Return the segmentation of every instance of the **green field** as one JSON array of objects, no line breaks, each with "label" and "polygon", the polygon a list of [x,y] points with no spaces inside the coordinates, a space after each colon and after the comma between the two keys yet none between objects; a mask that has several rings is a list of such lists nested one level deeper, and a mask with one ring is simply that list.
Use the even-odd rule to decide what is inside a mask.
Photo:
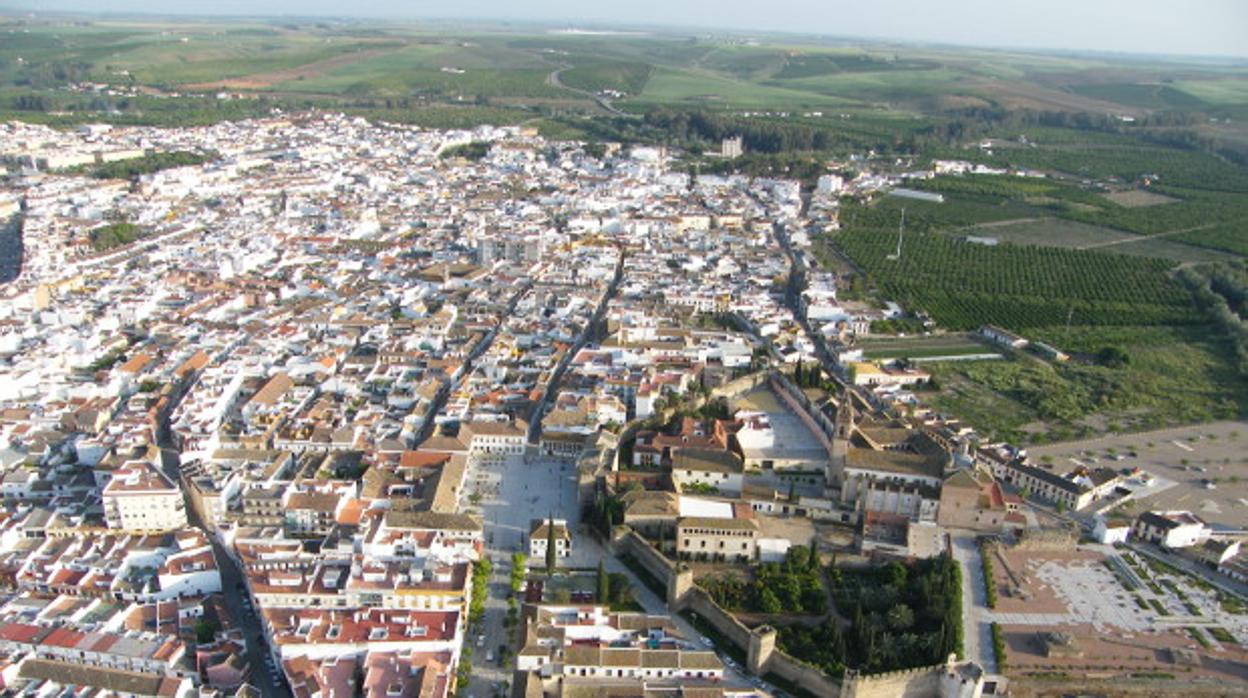
[{"label": "green field", "polygon": [[[226,87],[281,97],[362,100],[420,99],[456,103],[466,100],[565,101],[590,114],[596,106],[578,91],[618,90],[627,94],[619,106],[636,111],[656,104],[731,109],[878,111],[898,115],[965,106],[1083,111],[1117,103],[1127,113],[1248,105],[1248,75],[1239,67],[1214,63],[1123,63],[1104,58],[886,44],[834,45],[810,38],[777,35],[750,46],[731,36],[709,39],[678,31],[616,36],[584,36],[484,22],[452,29],[426,25],[290,20],[204,21],[48,19],[0,15],[0,98],[4,87],[43,90],[81,79],[123,85],[140,84],[164,89],[213,88],[224,80]],[[549,83],[546,75],[562,66],[565,90]],[[1242,129],[1232,125],[1232,142]]]},{"label": "green field", "polygon": [[1208,249],[1212,240],[1204,238],[1206,246],[1198,247],[1181,242],[1182,236],[1158,238],[1146,238],[1120,230],[1056,218],[1043,218],[993,224],[963,229],[959,233],[995,238],[999,241],[1022,245],[1034,245],[1073,248],[1077,249],[1092,246],[1104,252],[1165,259],[1181,262],[1211,262],[1234,258],[1234,255],[1214,249]]},{"label": "green field", "polygon": [[1190,93],[1168,85],[1158,84],[1124,83],[1078,85],[1071,88],[1077,94],[1122,104],[1152,109],[1185,108],[1199,107],[1205,104],[1202,100]]},{"label": "green field", "polygon": [[858,342],[864,353],[864,359],[894,359],[898,358],[921,359],[934,357],[957,356],[998,353],[999,349],[962,334],[919,336],[903,338],[866,338]]},{"label": "green field", "polygon": [[1242,415],[1248,408],[1248,383],[1228,357],[1228,347],[1206,327],[1180,328],[1148,327],[1100,328],[1074,327],[1053,329],[1035,335],[1072,351],[1093,352],[1104,346],[1123,346],[1131,360],[1125,366],[1113,367],[1077,362],[1055,365],[1024,356],[1009,361],[924,364],[942,388],[931,400],[932,407],[958,416],[995,437],[1028,444],[1064,440],[1117,430],[1142,430]]},{"label": "green field", "polygon": [[942,328],[970,330],[988,322],[1016,330],[1062,325],[1068,320],[1081,325],[1164,325],[1192,323],[1190,295],[1167,275],[1172,264],[1163,260],[1129,257],[1102,252],[1004,244],[991,246],[970,243],[935,234],[913,233],[906,236],[901,259],[889,259],[896,247],[895,236],[862,229],[840,232],[832,242],[864,271],[886,298],[897,300],[907,308],[928,313]]}]

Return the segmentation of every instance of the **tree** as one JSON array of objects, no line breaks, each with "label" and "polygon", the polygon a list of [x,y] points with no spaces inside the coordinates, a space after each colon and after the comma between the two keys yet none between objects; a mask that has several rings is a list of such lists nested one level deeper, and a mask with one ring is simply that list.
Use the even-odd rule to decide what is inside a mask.
[{"label": "tree", "polygon": [[557,555],[556,544],[555,523],[552,515],[548,520],[547,544],[546,555],[546,571],[548,575],[553,574],[557,566]]},{"label": "tree", "polygon": [[812,572],[817,572],[820,567],[820,560],[817,548],[817,540],[813,535],[809,545],[809,557],[807,567],[808,570]]},{"label": "tree", "polygon": [[764,613],[771,614],[779,614],[782,610],[782,606],[776,594],[772,591],[770,587],[763,587],[759,596],[759,610]]},{"label": "tree", "polygon": [[212,620],[202,619],[196,621],[193,627],[196,637],[197,644],[210,644],[215,638],[216,633],[220,628],[219,624]]},{"label": "tree", "polygon": [[597,598],[597,603],[601,604],[608,603],[610,595],[609,581],[605,568],[604,562],[600,559],[597,570],[596,588]]},{"label": "tree", "polygon": [[518,593],[525,580],[527,565],[527,555],[521,552],[517,552],[512,554],[512,566],[510,572],[510,587],[513,594]]},{"label": "tree", "polygon": [[891,630],[905,630],[911,627],[914,623],[914,613],[907,605],[899,603],[890,608],[886,616],[886,621]]}]

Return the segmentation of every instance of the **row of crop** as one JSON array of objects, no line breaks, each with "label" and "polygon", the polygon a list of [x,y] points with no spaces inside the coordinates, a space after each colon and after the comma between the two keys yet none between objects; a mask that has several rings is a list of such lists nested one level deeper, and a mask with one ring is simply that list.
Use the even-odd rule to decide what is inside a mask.
[{"label": "row of crop", "polygon": [[900,259],[896,255],[897,237],[878,231],[850,229],[833,237],[835,245],[865,271],[885,295],[901,302],[913,310],[928,312],[940,325],[953,329],[973,329],[986,322],[1018,329],[1059,325],[1174,325],[1200,322],[1187,291],[1169,276],[1170,263],[1162,260],[1130,257],[1101,252],[1011,245],[984,246],[932,234],[909,234],[904,237]]}]

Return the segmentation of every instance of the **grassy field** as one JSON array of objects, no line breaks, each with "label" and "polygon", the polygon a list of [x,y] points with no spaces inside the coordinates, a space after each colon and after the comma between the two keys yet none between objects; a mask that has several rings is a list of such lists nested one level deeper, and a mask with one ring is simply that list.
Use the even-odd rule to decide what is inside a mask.
[{"label": "grassy field", "polygon": [[904,358],[919,359],[935,357],[998,353],[998,349],[972,338],[965,334],[948,334],[899,338],[868,337],[860,341],[859,346],[863,349],[865,359],[887,359]]},{"label": "grassy field", "polygon": [[1073,327],[1068,333],[1061,327],[1036,335],[1072,351],[1093,352],[1104,346],[1123,346],[1131,359],[1126,365],[1114,368],[1084,363],[1049,364],[1026,356],[1003,362],[952,362],[925,365],[935,376],[942,389],[931,399],[934,408],[960,417],[997,437],[1028,443],[1043,443],[1120,430],[1136,431],[1237,416],[1248,410],[1248,383],[1227,358],[1227,348],[1200,327],[1187,329],[1158,327],[1101,328]]},{"label": "grassy field", "polygon": [[1110,228],[1056,218],[1040,218],[1012,222],[1008,221],[964,229],[960,233],[995,238],[1002,242],[1024,245],[1036,245],[1079,249],[1088,246],[1096,246],[1099,251],[1145,257],[1152,257],[1183,262],[1211,262],[1234,258],[1235,255],[1217,250],[1185,244],[1169,237],[1149,238]]}]

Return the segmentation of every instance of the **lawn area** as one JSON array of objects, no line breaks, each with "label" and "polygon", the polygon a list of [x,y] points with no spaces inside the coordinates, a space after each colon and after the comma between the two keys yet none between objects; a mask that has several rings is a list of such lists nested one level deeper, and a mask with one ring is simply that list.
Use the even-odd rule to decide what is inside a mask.
[{"label": "lawn area", "polygon": [[921,336],[891,339],[876,339],[868,338],[858,342],[864,351],[864,357],[870,359],[881,359],[904,358],[918,359],[945,356],[955,356],[996,353],[998,349],[961,334]]}]

